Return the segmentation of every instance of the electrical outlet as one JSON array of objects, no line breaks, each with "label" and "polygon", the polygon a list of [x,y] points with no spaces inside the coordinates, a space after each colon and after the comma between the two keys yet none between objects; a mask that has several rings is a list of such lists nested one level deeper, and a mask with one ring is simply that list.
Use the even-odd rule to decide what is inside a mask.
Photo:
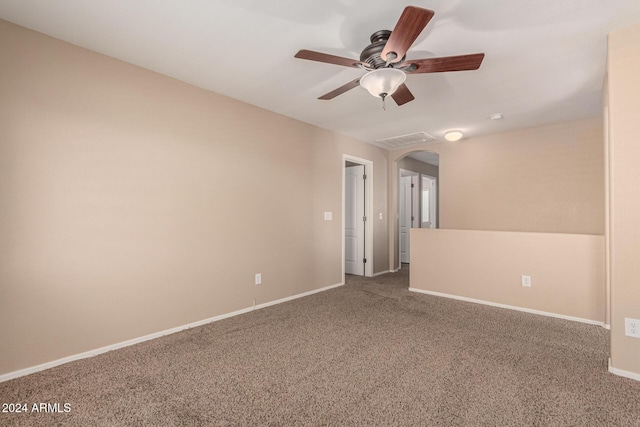
[{"label": "electrical outlet", "polygon": [[628,318],[625,318],[625,335],[628,336],[633,337],[640,338],[640,320]]},{"label": "electrical outlet", "polygon": [[262,278],[261,273],[257,273],[255,276],[255,285],[260,285],[262,282]]},{"label": "electrical outlet", "polygon": [[521,285],[524,287],[531,287],[531,276],[523,275],[521,277]]}]

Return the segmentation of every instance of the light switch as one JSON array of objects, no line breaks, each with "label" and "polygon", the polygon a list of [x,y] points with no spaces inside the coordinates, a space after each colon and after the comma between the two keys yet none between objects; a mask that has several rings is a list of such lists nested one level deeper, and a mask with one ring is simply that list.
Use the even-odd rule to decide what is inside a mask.
[{"label": "light switch", "polygon": [[332,212],[324,212],[324,220],[327,221],[331,221],[332,219]]}]

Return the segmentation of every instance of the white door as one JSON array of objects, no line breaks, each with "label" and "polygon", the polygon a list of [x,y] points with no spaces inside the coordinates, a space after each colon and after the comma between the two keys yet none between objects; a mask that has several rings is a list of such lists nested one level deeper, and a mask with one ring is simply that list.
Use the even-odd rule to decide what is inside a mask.
[{"label": "white door", "polygon": [[436,228],[437,220],[437,214],[436,179],[428,176],[422,175],[422,189],[420,198],[422,203],[421,210],[421,228]]},{"label": "white door", "polygon": [[412,225],[412,176],[405,176],[400,178],[400,261],[403,263],[409,263],[409,251],[410,245],[409,238]]},{"label": "white door", "polygon": [[364,165],[346,167],[345,173],[345,273],[364,276],[365,242],[365,181],[364,179],[365,169]]}]

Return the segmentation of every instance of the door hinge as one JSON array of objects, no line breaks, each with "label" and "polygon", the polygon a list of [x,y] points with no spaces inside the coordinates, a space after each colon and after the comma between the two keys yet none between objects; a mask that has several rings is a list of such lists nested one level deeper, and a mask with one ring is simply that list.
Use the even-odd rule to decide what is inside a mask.
[{"label": "door hinge", "polygon": [[367,221],[367,217],[365,215],[363,218],[364,223],[365,222]]},{"label": "door hinge", "polygon": [[367,175],[365,173],[363,176],[363,180],[366,180],[367,179]]},{"label": "door hinge", "polygon": [[365,257],[363,260],[363,264],[364,262],[366,265],[367,260]]},{"label": "door hinge", "polygon": [[414,188],[414,184],[412,182],[411,187],[412,188]]},{"label": "door hinge", "polygon": [[414,216],[411,216],[411,220],[413,223],[414,219]]}]

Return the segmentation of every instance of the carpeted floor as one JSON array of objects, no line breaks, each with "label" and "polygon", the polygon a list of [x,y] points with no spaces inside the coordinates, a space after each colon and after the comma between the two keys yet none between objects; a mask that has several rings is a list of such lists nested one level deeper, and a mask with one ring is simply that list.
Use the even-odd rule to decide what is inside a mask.
[{"label": "carpeted floor", "polygon": [[408,267],[399,272],[370,279],[349,276],[346,286],[235,317],[0,384],[0,403],[29,402],[70,403],[70,413],[0,413],[0,425],[131,426],[269,425],[282,426],[438,426],[566,425],[571,426],[640,426],[640,383],[607,373],[608,332],[600,327],[413,293],[408,289]]}]

